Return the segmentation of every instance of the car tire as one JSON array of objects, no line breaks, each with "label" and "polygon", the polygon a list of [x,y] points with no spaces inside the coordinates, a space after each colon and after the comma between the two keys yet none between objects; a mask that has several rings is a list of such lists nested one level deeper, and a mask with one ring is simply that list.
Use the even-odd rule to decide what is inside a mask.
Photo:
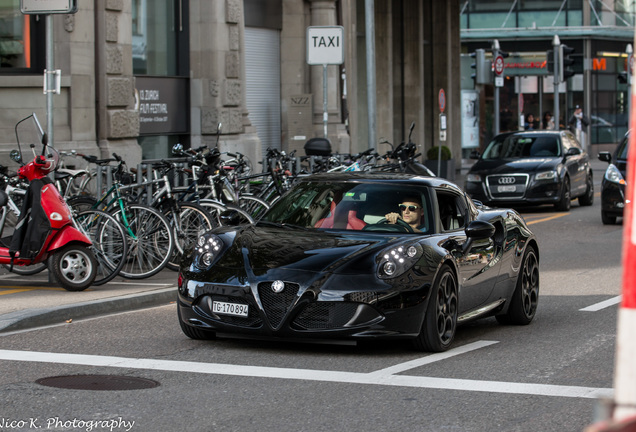
[{"label": "car tire", "polygon": [[561,196],[559,202],[555,204],[556,211],[563,211],[568,212],[571,208],[571,199],[570,182],[568,177],[566,176],[563,182]]},{"label": "car tire", "polygon": [[497,321],[501,324],[526,325],[532,321],[536,313],[539,295],[539,263],[536,251],[531,245],[526,250],[518,276],[516,287],[511,299],[511,302],[506,314],[502,315],[496,315]]},{"label": "car tire", "polygon": [[432,287],[426,312],[420,332],[413,344],[416,349],[421,351],[436,352],[442,352],[448,350],[453,342],[457,326],[458,306],[458,291],[457,280],[454,273],[448,265],[443,265],[438,274]]},{"label": "car tire", "polygon": [[612,225],[616,224],[617,217],[611,215],[607,212],[603,211],[601,213],[602,223],[605,225]]},{"label": "car tire", "polygon": [[202,329],[196,328],[185,323],[182,318],[181,311],[179,306],[177,306],[178,318],[181,329],[184,334],[191,339],[198,340],[212,340],[216,338],[216,332]]},{"label": "car tire", "polygon": [[592,206],[594,201],[594,188],[592,175],[591,174],[586,177],[586,190],[584,194],[578,198],[579,204],[582,206]]}]

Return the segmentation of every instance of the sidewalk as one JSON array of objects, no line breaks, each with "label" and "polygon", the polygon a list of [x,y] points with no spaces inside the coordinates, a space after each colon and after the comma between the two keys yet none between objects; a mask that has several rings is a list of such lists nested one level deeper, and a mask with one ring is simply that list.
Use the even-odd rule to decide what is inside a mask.
[{"label": "sidewalk", "polygon": [[66,322],[71,320],[128,311],[170,303],[176,300],[176,289],[177,273],[166,269],[154,276],[146,279],[134,280],[117,277],[110,282],[101,286],[94,286],[79,292],[70,292],[49,281],[48,270],[32,276],[22,276],[11,273],[0,266],[0,332],[5,332]]}]

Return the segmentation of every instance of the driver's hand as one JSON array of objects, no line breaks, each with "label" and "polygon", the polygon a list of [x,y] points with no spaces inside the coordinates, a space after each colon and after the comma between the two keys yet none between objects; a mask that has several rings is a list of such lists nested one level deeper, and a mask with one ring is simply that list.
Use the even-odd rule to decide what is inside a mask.
[{"label": "driver's hand", "polygon": [[394,224],[397,223],[397,219],[400,217],[398,213],[392,212],[387,214],[386,213],[385,217],[390,224]]}]

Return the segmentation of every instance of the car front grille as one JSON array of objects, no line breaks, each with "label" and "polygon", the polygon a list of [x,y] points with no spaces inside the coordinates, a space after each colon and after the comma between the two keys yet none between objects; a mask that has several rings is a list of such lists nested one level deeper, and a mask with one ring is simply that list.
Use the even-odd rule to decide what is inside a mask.
[{"label": "car front grille", "polygon": [[503,174],[501,175],[490,175],[486,177],[486,184],[489,194],[492,199],[519,199],[524,197],[528,184],[529,178],[529,174]]},{"label": "car front grille", "polygon": [[293,322],[293,326],[305,330],[324,330],[342,328],[354,317],[358,308],[359,304],[355,303],[339,302],[315,302],[305,306],[301,313],[297,316]]},{"label": "car front grille", "polygon": [[264,310],[270,323],[273,328],[278,328],[286,314],[296,298],[299,289],[299,285],[294,283],[285,283],[282,291],[278,293],[274,292],[272,288],[272,282],[263,282],[258,285],[258,293]]}]

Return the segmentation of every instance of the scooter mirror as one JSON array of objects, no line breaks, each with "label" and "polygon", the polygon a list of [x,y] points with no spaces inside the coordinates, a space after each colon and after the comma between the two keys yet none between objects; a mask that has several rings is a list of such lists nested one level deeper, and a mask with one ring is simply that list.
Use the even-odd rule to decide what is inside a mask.
[{"label": "scooter mirror", "polygon": [[21,154],[18,150],[14,149],[15,150],[11,150],[10,155],[10,159],[16,162],[17,163],[22,163],[22,159]]}]

